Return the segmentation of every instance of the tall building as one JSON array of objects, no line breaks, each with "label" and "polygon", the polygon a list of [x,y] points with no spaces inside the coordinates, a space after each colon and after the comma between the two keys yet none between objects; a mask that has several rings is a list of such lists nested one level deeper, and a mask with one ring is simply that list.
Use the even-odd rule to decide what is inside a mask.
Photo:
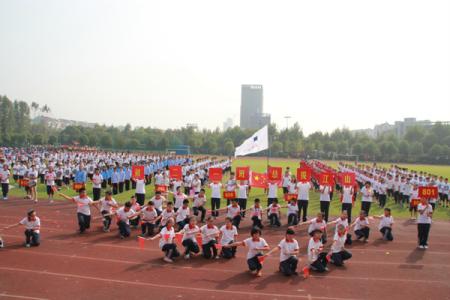
[{"label": "tall building", "polygon": [[270,123],[270,115],[263,113],[263,85],[241,85],[241,99],[240,122],[240,127],[244,129],[258,129]]}]

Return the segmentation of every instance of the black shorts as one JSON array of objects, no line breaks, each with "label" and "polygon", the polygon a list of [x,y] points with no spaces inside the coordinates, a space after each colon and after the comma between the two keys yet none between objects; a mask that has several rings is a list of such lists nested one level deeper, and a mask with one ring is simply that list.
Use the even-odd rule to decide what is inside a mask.
[{"label": "black shorts", "polygon": [[47,196],[48,195],[52,195],[54,194],[53,187],[49,185],[46,185]]}]

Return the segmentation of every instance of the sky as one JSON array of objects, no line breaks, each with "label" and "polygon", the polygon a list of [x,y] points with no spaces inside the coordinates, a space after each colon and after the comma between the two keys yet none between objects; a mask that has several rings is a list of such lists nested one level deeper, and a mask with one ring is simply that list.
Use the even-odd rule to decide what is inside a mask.
[{"label": "sky", "polygon": [[50,105],[54,117],[117,125],[148,126],[160,128],[179,128],[188,123],[197,123],[200,128],[222,128],[222,123],[230,116],[238,126],[241,84],[262,84],[264,88],[264,110],[281,129],[286,127],[285,116],[290,116],[289,125],[298,122],[306,134],[317,130],[326,131],[344,127],[352,129],[370,128],[377,124],[412,117],[423,119],[450,121],[450,1],[380,0],[375,1],[355,0],[288,1],[240,0],[216,1],[212,0],[112,1],[82,0],[70,1],[0,0],[0,93],[14,99]]}]

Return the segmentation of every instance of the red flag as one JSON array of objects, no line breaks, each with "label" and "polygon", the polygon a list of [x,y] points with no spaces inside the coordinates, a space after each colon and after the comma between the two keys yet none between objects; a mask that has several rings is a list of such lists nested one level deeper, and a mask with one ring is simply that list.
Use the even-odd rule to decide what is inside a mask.
[{"label": "red flag", "polygon": [[217,244],[215,244],[216,249],[219,251],[222,249],[222,245],[219,243]]},{"label": "red flag", "polygon": [[183,234],[177,233],[175,237],[176,237],[176,240],[177,244],[181,245],[182,243]]},{"label": "red flag", "polygon": [[197,240],[197,244],[200,245],[202,245],[202,236],[201,235],[197,235],[196,240]]},{"label": "red flag", "polygon": [[209,180],[212,182],[218,182],[222,181],[222,169],[220,168],[209,168]]},{"label": "red flag", "polygon": [[141,250],[144,249],[145,243],[145,238],[138,236],[138,239],[139,247]]},{"label": "red flag", "polygon": [[298,168],[297,171],[297,180],[300,182],[307,182],[311,181],[311,169],[307,168]]},{"label": "red flag", "polygon": [[133,167],[132,165],[132,178],[136,179],[143,180],[145,175],[144,172],[144,166],[138,166],[134,165]]},{"label": "red flag", "polygon": [[248,167],[237,167],[236,170],[236,180],[249,180],[249,176],[250,168]]},{"label": "red flag", "polygon": [[252,172],[251,177],[251,187],[263,188],[267,188],[267,175],[264,173],[258,173]]},{"label": "red flag", "polygon": [[182,167],[180,166],[170,166],[169,169],[169,178],[172,179],[181,180],[182,178]]},{"label": "red flag", "polygon": [[260,264],[263,264],[265,259],[265,256],[258,256],[258,260]]},{"label": "red flag", "polygon": [[280,167],[273,167],[269,166],[268,169],[268,180],[273,181],[278,181],[282,179],[282,168]]}]

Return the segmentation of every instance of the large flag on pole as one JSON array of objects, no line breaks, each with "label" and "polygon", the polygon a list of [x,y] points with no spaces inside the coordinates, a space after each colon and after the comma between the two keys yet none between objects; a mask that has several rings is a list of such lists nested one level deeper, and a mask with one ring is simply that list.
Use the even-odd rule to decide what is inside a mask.
[{"label": "large flag on pole", "polygon": [[251,137],[246,140],[238,147],[236,147],[235,152],[235,157],[238,156],[244,156],[248,154],[255,153],[268,149],[269,144],[268,139],[268,126],[266,125],[261,129],[254,133]]}]

